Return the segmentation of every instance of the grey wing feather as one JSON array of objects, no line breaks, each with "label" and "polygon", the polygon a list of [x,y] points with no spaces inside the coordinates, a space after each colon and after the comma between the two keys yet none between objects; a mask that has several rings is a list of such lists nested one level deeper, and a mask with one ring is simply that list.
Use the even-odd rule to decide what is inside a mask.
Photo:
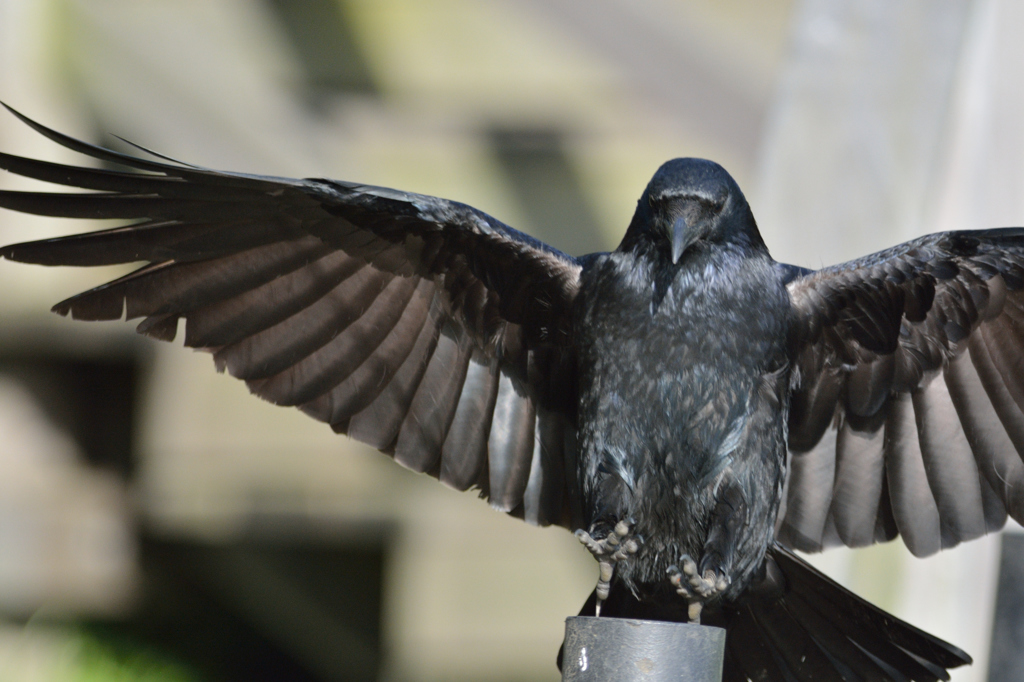
[{"label": "grey wing feather", "polygon": [[537,523],[570,523],[564,445],[576,419],[570,313],[582,263],[466,205],[437,198],[339,181],[289,179],[219,172],[174,162],[139,159],[74,140],[12,112],[33,129],[66,147],[131,169],[126,171],[69,166],[0,154],[0,167],[27,177],[91,191],[77,194],[0,191],[0,207],[48,216],[132,220],[133,225],[4,247],[0,255],[11,260],[51,265],[93,265],[146,262],[133,273],[58,303],[53,310],[83,320],[141,319],[139,331],[167,341],[175,336],[179,319],[185,320],[185,345],[212,352],[217,368],[245,381],[252,392],[276,404],[296,406],[313,417],[389,453],[406,467],[432,474],[458,490],[478,486],[494,506]]},{"label": "grey wing feather", "polygon": [[785,511],[776,528],[779,539],[792,547],[813,552],[835,544],[862,546],[901,535],[914,555],[924,556],[1000,528],[1008,515],[1024,521],[1024,228],[932,234],[856,261],[789,277],[787,284],[793,306],[790,347],[795,369],[789,427],[790,467]]},{"label": "grey wing feather", "polygon": [[869,545],[875,541],[874,533],[884,482],[884,429],[856,429],[848,419],[836,433],[835,454],[836,458],[835,475],[830,508],[839,538],[844,544],[855,547]]}]

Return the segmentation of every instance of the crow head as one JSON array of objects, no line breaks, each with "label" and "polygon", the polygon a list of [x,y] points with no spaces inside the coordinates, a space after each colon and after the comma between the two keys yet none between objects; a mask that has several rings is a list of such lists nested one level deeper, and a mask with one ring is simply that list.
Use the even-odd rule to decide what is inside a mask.
[{"label": "crow head", "polygon": [[765,248],[749,206],[737,183],[720,165],[711,161],[691,158],[669,160],[658,169],[641,197],[634,218],[619,250],[630,250],[641,246],[654,249],[669,257],[674,265],[688,250],[700,244],[711,245],[733,243]]}]

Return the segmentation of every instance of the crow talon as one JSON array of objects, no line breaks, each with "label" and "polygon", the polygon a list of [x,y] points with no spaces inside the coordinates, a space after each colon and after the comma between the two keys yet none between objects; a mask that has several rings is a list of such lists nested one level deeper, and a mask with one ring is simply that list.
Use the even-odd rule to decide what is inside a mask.
[{"label": "crow talon", "polygon": [[678,565],[673,565],[668,568],[669,581],[675,588],[677,593],[688,600],[688,616],[691,623],[699,623],[701,612],[705,603],[716,597],[726,590],[730,583],[729,578],[724,574],[719,574],[711,569],[706,569],[702,575],[698,575],[697,563],[688,555],[684,555],[680,558],[681,570]]},{"label": "crow talon", "polygon": [[596,588],[597,603],[595,609],[596,615],[600,615],[601,604],[608,597],[610,590],[610,584],[617,563],[634,555],[639,549],[639,541],[629,536],[630,528],[629,524],[624,521],[619,521],[608,535],[600,539],[595,539],[590,532],[580,529],[575,532],[575,536],[591,553],[599,562],[599,578]]}]

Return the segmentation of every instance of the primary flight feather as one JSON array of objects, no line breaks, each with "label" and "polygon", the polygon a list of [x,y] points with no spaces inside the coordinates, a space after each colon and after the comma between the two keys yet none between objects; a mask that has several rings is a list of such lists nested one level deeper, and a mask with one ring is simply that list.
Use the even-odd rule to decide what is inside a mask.
[{"label": "primary flight feather", "polygon": [[1024,522],[1024,229],[936,233],[847,264],[811,271],[772,260],[740,188],[718,164],[678,158],[663,165],[645,189],[621,245],[613,252],[570,257],[464,204],[383,188],[323,179],[299,180],[229,173],[114,153],[67,137],[13,113],[56,143],[127,169],[122,171],[74,167],[0,154],[0,167],[26,177],[93,191],[73,194],[0,191],[0,207],[57,217],[131,219],[127,227],[3,247],[4,259],[54,266],[145,262],[136,272],[58,303],[53,310],[83,320],[141,319],[139,332],[169,341],[185,319],[185,345],[212,352],[217,368],[245,381],[252,392],[276,404],[295,406],[315,418],[461,490],[477,487],[493,506],[537,524],[559,524],[575,531],[601,565],[601,579],[583,612],[711,623],[728,628],[725,680],[938,680],[970,659],[964,652],[884,613],[827,579],[790,552],[843,544],[856,547],[900,537],[920,557],[1000,528],[1008,516]]}]

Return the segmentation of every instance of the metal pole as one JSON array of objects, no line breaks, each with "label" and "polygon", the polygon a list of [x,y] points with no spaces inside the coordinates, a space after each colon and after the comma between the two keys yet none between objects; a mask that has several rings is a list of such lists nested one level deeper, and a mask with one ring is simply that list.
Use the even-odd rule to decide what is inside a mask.
[{"label": "metal pole", "polygon": [[726,634],[724,629],[701,625],[604,617],[579,617],[567,618],[562,671],[562,682],[663,682],[721,682]]}]

